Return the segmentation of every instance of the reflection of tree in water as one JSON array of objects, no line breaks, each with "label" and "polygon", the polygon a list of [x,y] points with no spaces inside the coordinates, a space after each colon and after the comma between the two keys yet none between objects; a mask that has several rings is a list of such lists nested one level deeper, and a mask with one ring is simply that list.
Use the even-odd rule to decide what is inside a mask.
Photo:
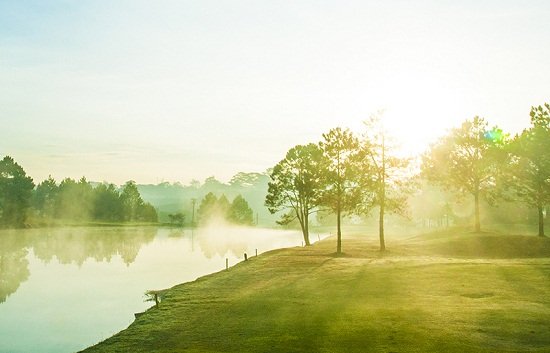
[{"label": "reflection of tree in water", "polygon": [[176,229],[171,229],[168,234],[168,237],[171,238],[179,238],[184,237],[186,233],[185,230],[174,228]]},{"label": "reflection of tree in water", "polygon": [[216,255],[223,257],[230,251],[235,257],[242,257],[247,248],[246,241],[239,237],[238,228],[232,228],[216,227],[214,228],[207,228],[198,230],[195,236],[195,240],[197,240],[201,250],[206,258],[210,259]]},{"label": "reflection of tree in water", "polygon": [[104,261],[110,262],[113,256],[120,255],[126,265],[134,262],[140,250],[141,246],[152,241],[156,234],[157,229],[153,227],[111,227],[84,228],[77,227],[73,228],[53,229],[44,229],[34,235],[31,243],[34,249],[35,256],[42,261],[49,262],[55,256],[61,264],[69,264],[74,263],[80,266],[88,259],[93,259],[99,262]]},{"label": "reflection of tree in water", "polygon": [[29,273],[27,255],[27,251],[25,247],[25,238],[16,231],[12,230],[10,231],[0,231],[0,303],[3,303],[9,295],[13,294],[19,288],[20,284],[28,279]]}]

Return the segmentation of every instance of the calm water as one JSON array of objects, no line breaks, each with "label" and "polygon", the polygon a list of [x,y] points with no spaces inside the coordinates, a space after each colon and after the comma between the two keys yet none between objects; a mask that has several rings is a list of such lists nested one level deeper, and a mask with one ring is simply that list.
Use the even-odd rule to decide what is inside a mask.
[{"label": "calm water", "polygon": [[276,248],[301,245],[300,232],[245,228],[212,228],[192,231],[150,227],[75,227],[56,229],[12,230],[0,231],[0,352],[73,352],[84,348],[108,337],[126,327],[133,321],[135,312],[140,312],[151,306],[151,302],[144,302],[146,290],[167,288],[225,268],[225,258],[229,259],[230,266],[242,260],[245,251],[251,257],[257,248],[259,253]]}]

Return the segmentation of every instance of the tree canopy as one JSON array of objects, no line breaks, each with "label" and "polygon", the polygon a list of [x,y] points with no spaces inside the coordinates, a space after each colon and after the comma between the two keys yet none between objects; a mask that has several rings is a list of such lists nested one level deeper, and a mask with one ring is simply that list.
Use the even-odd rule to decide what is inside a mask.
[{"label": "tree canopy", "polygon": [[359,143],[358,140],[349,129],[342,129],[338,127],[331,130],[323,135],[323,139],[320,143],[320,147],[326,160],[326,165],[323,174],[322,188],[320,199],[320,204],[331,209],[336,214],[337,224],[337,254],[342,253],[342,242],[341,221],[343,213],[349,212],[353,212],[361,201],[361,190],[359,180],[359,170],[357,162],[357,155]]},{"label": "tree canopy", "polygon": [[408,197],[412,190],[411,173],[407,170],[410,160],[406,158],[400,158],[392,154],[391,146],[388,146],[388,140],[379,116],[373,116],[365,122],[365,131],[360,141],[358,152],[359,167],[361,171],[359,177],[361,185],[362,201],[359,205],[359,213],[368,214],[373,207],[379,207],[379,234],[380,250],[385,251],[385,238],[384,219],[386,213],[406,214]]},{"label": "tree canopy", "polygon": [[326,166],[326,160],[321,149],[318,145],[311,143],[307,145],[299,145],[292,148],[288,151],[284,159],[279,162],[272,170],[270,176],[271,180],[268,185],[268,192],[265,203],[271,213],[284,212],[278,224],[288,224],[297,218],[302,231],[305,244],[310,246],[309,231],[309,215],[313,213],[320,204],[323,178],[323,173]]},{"label": "tree canopy", "polygon": [[470,195],[474,197],[475,230],[480,232],[480,221],[479,204],[482,197],[491,203],[494,199],[496,188],[496,179],[498,172],[498,153],[505,141],[505,136],[499,128],[488,129],[488,123],[482,118],[476,116],[471,120],[467,120],[458,128],[452,129],[449,134],[441,138],[431,146],[429,151],[423,155],[422,173],[430,181],[447,189],[455,191],[459,195]]},{"label": "tree canopy", "polygon": [[20,227],[24,226],[27,216],[27,212],[31,205],[31,198],[34,185],[32,178],[26,175],[24,169],[9,156],[5,156],[0,162],[0,226],[5,227]]},{"label": "tree canopy", "polygon": [[545,104],[544,106],[532,107],[530,114],[531,118],[531,127],[525,130],[520,134],[516,135],[509,146],[509,158],[506,169],[508,176],[508,184],[518,197],[529,205],[537,209],[539,222],[538,227],[538,236],[544,236],[544,219],[543,210],[544,206],[550,204],[550,104]]},{"label": "tree canopy", "polygon": [[231,203],[223,193],[219,198],[212,192],[209,192],[201,201],[197,212],[199,224],[205,225],[212,221],[221,220],[230,222],[235,224],[246,225],[253,225],[253,212],[246,200],[241,195],[237,195]]}]

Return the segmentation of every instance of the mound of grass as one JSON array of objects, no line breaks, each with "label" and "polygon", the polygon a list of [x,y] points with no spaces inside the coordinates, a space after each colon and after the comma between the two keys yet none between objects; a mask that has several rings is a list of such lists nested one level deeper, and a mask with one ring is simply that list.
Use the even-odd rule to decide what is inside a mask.
[{"label": "mound of grass", "polygon": [[483,232],[479,233],[457,230],[456,229],[449,232],[441,231],[418,236],[413,238],[423,250],[446,256],[513,259],[511,258],[539,258],[550,257],[550,238],[534,236],[514,235],[504,235],[492,232]]},{"label": "mound of grass", "polygon": [[[160,307],[150,309],[127,329],[86,351],[93,352],[408,352],[550,352],[550,258],[522,260],[476,260],[445,258],[435,255],[438,250],[457,249],[452,235],[447,242],[422,239],[391,245],[389,253],[379,254],[376,240],[344,238],[345,256],[334,257],[334,239],[328,239],[312,247],[278,250],[251,259],[227,270],[170,289]],[[491,235],[483,235],[483,241],[477,234],[466,237],[479,249],[478,240],[489,247],[495,242]],[[421,250],[431,246],[426,253]]]}]

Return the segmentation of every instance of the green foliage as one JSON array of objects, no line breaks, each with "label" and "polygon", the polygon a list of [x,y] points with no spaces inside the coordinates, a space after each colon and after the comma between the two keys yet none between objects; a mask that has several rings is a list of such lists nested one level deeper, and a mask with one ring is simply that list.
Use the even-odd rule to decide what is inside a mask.
[{"label": "green foliage", "polygon": [[95,220],[108,221],[122,221],[124,213],[123,205],[117,188],[112,184],[100,184],[95,188],[94,192],[93,217]]},{"label": "green foliage", "polygon": [[323,135],[323,140],[320,144],[326,163],[322,177],[322,182],[323,188],[320,198],[320,204],[329,208],[336,214],[337,222],[337,253],[341,253],[341,221],[342,213],[353,212],[361,202],[360,171],[357,159],[359,142],[349,129],[343,130],[339,127],[330,130],[329,132]]},{"label": "green foliage", "polygon": [[411,159],[398,157],[393,154],[394,147],[390,144],[386,135],[381,126],[381,120],[375,116],[365,122],[366,129],[360,141],[359,152],[358,156],[361,170],[360,177],[363,194],[363,201],[359,206],[359,213],[368,214],[371,209],[383,205],[385,213],[394,213],[403,216],[407,216],[407,199],[414,189],[415,185],[411,178],[412,174],[409,168]]},{"label": "green foliage", "polygon": [[253,217],[253,212],[248,203],[240,194],[232,202],[228,211],[228,220],[233,223],[237,224],[248,225],[253,225],[254,222]]},{"label": "green foliage", "polygon": [[514,138],[509,147],[510,155],[510,167],[508,170],[511,175],[511,186],[520,198],[530,205],[535,207],[550,204],[550,105],[546,104],[544,108],[540,107],[533,107],[531,111],[531,120],[532,126],[521,133]]},{"label": "green foliage", "polygon": [[347,129],[343,130],[339,127],[330,130],[329,132],[323,135],[323,141],[319,143],[327,163],[322,176],[323,188],[321,196],[321,203],[331,209],[336,213],[341,212],[350,212],[354,211],[361,200],[361,193],[359,181],[360,170],[357,161],[357,156],[359,145],[358,139]]},{"label": "green foliage", "polygon": [[198,222],[204,224],[211,220],[215,216],[219,216],[225,219],[225,213],[220,213],[218,207],[218,200],[214,193],[210,192],[210,193],[206,194],[202,200],[197,211]]},{"label": "green foliage", "polygon": [[175,214],[170,214],[168,215],[170,222],[170,224],[179,226],[183,226],[185,222],[185,216],[183,213],[179,212]]},{"label": "green foliage", "polygon": [[139,219],[139,212],[140,208],[144,206],[144,202],[140,194],[134,181],[128,181],[124,186],[120,198],[122,202],[124,211],[124,219],[127,221],[135,221]]},{"label": "green foliage", "polygon": [[539,235],[544,235],[544,219],[542,210],[546,205],[550,204],[550,104],[545,104],[544,106],[532,107],[530,114],[532,126],[524,131],[513,139],[508,148],[509,154],[505,169],[507,178],[507,184],[515,194],[519,198],[530,206],[537,208],[539,212]]},{"label": "green foliage", "polygon": [[474,197],[475,207],[475,225],[476,231],[480,231],[479,210],[479,198],[483,197],[490,202],[495,201],[499,162],[501,159],[503,147],[506,141],[506,137],[499,128],[494,128],[489,131],[487,122],[482,118],[476,116],[471,120],[467,120],[458,128],[452,129],[450,133],[431,146],[430,150],[423,156],[422,173],[427,180],[441,186],[446,189],[455,191],[459,196],[468,194]]},{"label": "green foliage", "polygon": [[24,226],[26,220],[27,212],[31,204],[32,191],[34,186],[33,179],[26,175],[24,169],[9,156],[5,156],[0,162],[0,227],[20,227]]},{"label": "green foliage", "polygon": [[58,187],[55,180],[50,176],[48,178],[39,184],[36,188],[34,192],[33,201],[33,208],[37,211],[40,216],[49,218],[53,218],[55,213],[55,201],[57,197],[58,191]]},{"label": "green foliage", "polygon": [[265,203],[269,210],[273,214],[282,211],[286,211],[278,222],[280,224],[288,224],[296,219],[299,221],[306,245],[310,245],[309,236],[309,215],[314,212],[320,203],[321,197],[323,177],[323,172],[327,164],[322,151],[318,145],[312,144],[306,145],[299,145],[292,148],[287,152],[285,159],[282,160],[273,168],[270,176],[271,180],[268,185],[268,192]]},{"label": "green foliage", "polygon": [[221,214],[225,215],[227,218],[231,204],[225,195],[226,194],[222,194],[218,199],[216,204],[218,212]]},{"label": "green foliage", "polygon": [[374,116],[365,122],[366,130],[361,139],[357,157],[361,172],[359,176],[363,196],[362,201],[358,206],[359,213],[368,214],[372,208],[378,206],[379,210],[379,229],[380,251],[385,250],[384,226],[385,213],[394,213],[404,216],[407,211],[407,200],[412,191],[412,184],[408,167],[410,160],[405,158],[399,158],[391,154],[391,146],[388,145],[381,121],[378,116]]},{"label": "green foliage", "polygon": [[[258,221],[263,225],[270,226],[276,221],[276,217],[271,215],[267,208],[263,207],[268,188],[269,176],[265,173],[245,173],[241,172],[236,174],[228,183],[223,183],[212,177],[209,178],[202,184],[196,180],[192,180],[188,185],[183,185],[179,183],[168,183],[166,182],[155,185],[137,185],[143,199],[153,204],[159,212],[159,217],[162,222],[169,222],[168,215],[180,212],[184,213],[189,224],[193,221],[198,222],[197,210],[202,199],[211,192],[215,195],[225,194],[229,201],[240,195],[245,199],[258,217]],[[193,198],[198,201],[195,205],[195,217],[193,217]]]},{"label": "green foliage", "polygon": [[56,209],[55,213],[57,218],[65,220],[84,221],[88,221],[92,218],[93,198],[93,189],[83,176],[78,182],[70,178],[63,179],[59,185],[56,203]]},{"label": "green foliage", "polygon": [[33,206],[39,221],[49,223],[54,219],[74,222],[97,221],[114,222],[133,221],[157,222],[158,218],[156,209],[150,204],[143,201],[137,187],[133,181],[126,182],[121,192],[114,184],[99,184],[95,188],[83,177],[77,182],[70,178],[66,178],[57,186],[55,180],[50,177],[38,185],[34,193]]},{"label": "green foliage", "polygon": [[253,225],[253,212],[250,208],[246,200],[240,195],[236,196],[231,204],[223,193],[218,199],[214,193],[210,192],[202,199],[197,212],[199,223],[203,225],[216,220],[221,220],[228,221],[235,224],[249,225]]}]

